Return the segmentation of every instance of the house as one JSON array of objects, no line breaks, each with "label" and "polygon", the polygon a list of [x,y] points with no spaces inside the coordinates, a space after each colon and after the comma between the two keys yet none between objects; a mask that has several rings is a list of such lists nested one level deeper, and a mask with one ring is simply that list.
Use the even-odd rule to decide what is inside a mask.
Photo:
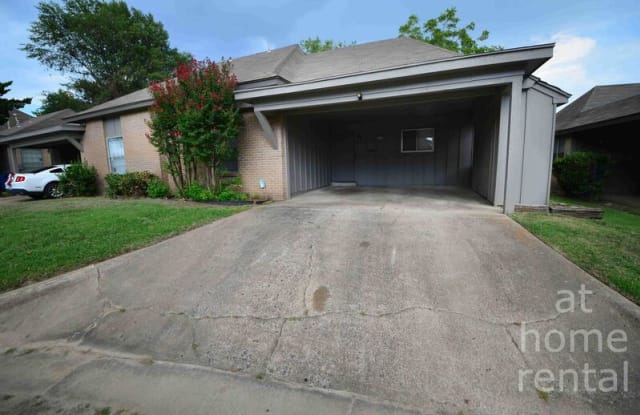
[{"label": "house", "polygon": [[[467,56],[408,38],[396,38],[307,55],[296,45],[234,59],[233,70],[239,81],[235,96],[244,116],[244,125],[238,140],[238,169],[246,192],[266,194],[278,200],[334,183],[368,186],[410,186],[443,185],[469,187],[506,212],[512,212],[517,205],[546,205],[548,201],[556,107],[567,102],[568,94],[531,74],[553,56],[553,43]],[[84,160],[96,167],[101,176],[111,172],[147,170],[164,177],[160,158],[145,136],[151,98],[150,91],[143,89],[70,116],[67,121],[86,124],[82,142]]]},{"label": "house", "polygon": [[76,113],[72,110],[66,109],[37,117],[33,117],[20,111],[14,110],[6,124],[0,130],[0,173],[12,172],[26,172],[46,166],[57,164],[64,164],[81,159],[82,147],[80,143],[83,136],[84,128],[82,124],[68,122],[64,119]]},{"label": "house", "polygon": [[637,162],[637,156],[640,152],[640,142],[636,139],[640,126],[640,83],[633,84],[596,86],[573,102],[557,114],[556,133],[554,152],[555,157],[560,157],[575,151],[595,151],[609,155],[611,163],[609,175],[603,193],[610,195],[640,195],[640,167]]}]

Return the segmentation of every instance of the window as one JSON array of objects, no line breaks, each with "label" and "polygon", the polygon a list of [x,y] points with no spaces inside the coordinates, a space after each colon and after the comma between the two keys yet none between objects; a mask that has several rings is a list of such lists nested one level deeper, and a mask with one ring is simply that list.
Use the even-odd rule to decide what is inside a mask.
[{"label": "window", "polygon": [[108,144],[109,162],[111,173],[122,174],[126,173],[126,166],[124,154],[124,150],[123,141],[122,137],[113,137],[108,139]]},{"label": "window", "polygon": [[21,152],[22,167],[19,169],[26,172],[30,172],[43,167],[43,158],[41,149],[37,149],[23,148]]},{"label": "window", "polygon": [[407,129],[401,131],[401,152],[434,152],[435,132],[435,128],[421,128],[419,129]]},{"label": "window", "polygon": [[126,173],[126,164],[123,140],[120,127],[120,118],[112,118],[104,120],[104,128],[107,142],[107,146],[109,166],[111,173],[120,174]]}]

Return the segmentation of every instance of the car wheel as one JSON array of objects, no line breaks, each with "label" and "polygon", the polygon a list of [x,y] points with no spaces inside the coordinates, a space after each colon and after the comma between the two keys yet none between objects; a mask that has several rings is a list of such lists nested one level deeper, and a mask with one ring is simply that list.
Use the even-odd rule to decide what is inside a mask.
[{"label": "car wheel", "polygon": [[44,193],[45,197],[50,198],[58,198],[62,197],[62,193],[59,189],[58,186],[58,182],[51,182],[46,185],[44,189]]}]

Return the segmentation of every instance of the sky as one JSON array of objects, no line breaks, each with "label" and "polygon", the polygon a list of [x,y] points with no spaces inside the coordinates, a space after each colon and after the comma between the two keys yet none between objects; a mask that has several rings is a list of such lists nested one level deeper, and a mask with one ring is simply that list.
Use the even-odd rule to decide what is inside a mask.
[{"label": "sky", "polygon": [[[477,36],[483,28],[490,31],[489,44],[510,48],[543,43],[556,42],[554,57],[537,71],[536,75],[572,94],[573,100],[596,85],[640,82],[640,2],[636,0],[597,1],[585,0],[492,1],[388,0],[268,0],[225,1],[211,0],[126,0],[129,5],[151,14],[166,27],[172,46],[192,53],[198,60],[207,57],[214,59],[242,56],[296,43],[305,38],[318,36],[324,39],[360,43],[397,37],[399,25],[404,24],[410,14],[416,14],[423,21],[437,16],[448,7],[456,5],[462,25],[474,20]],[[0,0],[0,81],[12,80],[11,92],[5,96],[12,98],[33,97],[33,103],[25,108],[28,113],[40,107],[43,91],[55,91],[68,80],[68,76],[48,69],[35,60],[28,59],[19,47],[28,41],[30,23],[37,19],[36,0]]]}]

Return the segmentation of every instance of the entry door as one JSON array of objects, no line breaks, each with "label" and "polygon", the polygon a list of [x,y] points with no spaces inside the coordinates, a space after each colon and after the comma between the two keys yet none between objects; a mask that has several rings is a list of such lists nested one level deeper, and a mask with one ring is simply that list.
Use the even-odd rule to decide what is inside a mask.
[{"label": "entry door", "polygon": [[355,141],[354,136],[350,135],[348,136],[336,138],[333,142],[332,157],[332,182],[355,182]]}]

